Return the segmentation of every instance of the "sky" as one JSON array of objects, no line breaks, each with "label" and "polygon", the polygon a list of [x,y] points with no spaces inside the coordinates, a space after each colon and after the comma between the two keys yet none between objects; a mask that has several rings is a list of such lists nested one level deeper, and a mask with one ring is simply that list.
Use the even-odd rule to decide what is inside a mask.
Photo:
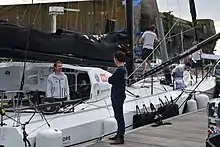
[{"label": "sky", "polygon": [[[220,15],[217,13],[219,12],[220,0],[194,0],[195,2],[197,13],[197,19],[213,19],[215,23],[216,31],[217,33],[220,32]],[[173,11],[173,14],[178,17],[192,21],[191,16],[189,8],[189,0],[157,0],[158,5],[159,9],[160,12],[164,12]],[[220,54],[220,40],[219,40],[216,46],[217,52],[217,54]]]}]

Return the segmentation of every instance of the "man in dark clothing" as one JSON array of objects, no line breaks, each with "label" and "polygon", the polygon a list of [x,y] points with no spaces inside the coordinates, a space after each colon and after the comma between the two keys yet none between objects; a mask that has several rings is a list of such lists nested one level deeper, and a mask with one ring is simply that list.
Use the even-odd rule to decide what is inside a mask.
[{"label": "man in dark clothing", "polygon": [[123,107],[124,101],[126,97],[125,91],[126,83],[126,79],[127,71],[125,67],[124,68],[124,63],[126,60],[125,54],[123,52],[119,51],[114,54],[114,61],[117,66],[117,68],[114,73],[108,80],[109,83],[112,84],[111,95],[112,106],[114,111],[114,115],[117,122],[118,127],[117,134],[113,137],[108,139],[114,140],[114,142],[110,144],[113,144],[111,145],[124,144],[125,123],[124,120],[123,111]]}]

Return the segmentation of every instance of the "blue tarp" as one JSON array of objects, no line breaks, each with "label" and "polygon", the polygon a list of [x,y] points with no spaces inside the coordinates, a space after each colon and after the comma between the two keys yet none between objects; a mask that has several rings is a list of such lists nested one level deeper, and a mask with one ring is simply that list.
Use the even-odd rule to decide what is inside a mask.
[{"label": "blue tarp", "polygon": [[[134,7],[138,5],[140,3],[141,3],[142,0],[133,0],[133,5]],[[122,0],[122,5],[125,5],[126,4],[126,0]]]}]

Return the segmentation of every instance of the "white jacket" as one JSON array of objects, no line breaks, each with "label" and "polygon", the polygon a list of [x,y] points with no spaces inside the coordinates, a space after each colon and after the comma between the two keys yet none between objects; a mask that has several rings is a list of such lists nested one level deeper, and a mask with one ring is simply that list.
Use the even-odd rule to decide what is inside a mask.
[{"label": "white jacket", "polygon": [[184,69],[185,71],[184,67],[185,69],[185,64],[179,64],[179,65],[175,67],[172,71],[172,75],[174,79],[174,89],[184,89],[186,86],[184,80]]},{"label": "white jacket", "polygon": [[69,90],[68,80],[66,75],[65,75],[62,71],[60,75],[56,75],[54,71],[52,74],[48,76],[47,82],[47,86],[46,95],[48,97],[59,98],[63,98],[67,97],[68,101],[70,99]]}]

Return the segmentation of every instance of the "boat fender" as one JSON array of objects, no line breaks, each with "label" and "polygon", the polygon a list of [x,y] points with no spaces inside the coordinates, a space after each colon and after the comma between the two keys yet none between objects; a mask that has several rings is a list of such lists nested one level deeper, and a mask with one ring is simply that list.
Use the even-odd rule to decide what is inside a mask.
[{"label": "boat fender", "polygon": [[48,128],[49,129],[45,129],[38,132],[36,138],[36,147],[63,147],[63,138],[62,133],[61,131],[56,129]]},{"label": "boat fender", "polygon": [[104,120],[103,121],[103,130],[102,135],[106,135],[116,131],[117,129],[117,123],[115,119],[116,118],[108,118]]},{"label": "boat fender", "polygon": [[197,102],[193,99],[191,99],[187,101],[187,112],[190,112],[198,110],[197,109]]},{"label": "boat fender", "polygon": [[199,94],[195,96],[195,101],[196,99],[198,109],[201,109],[206,107],[208,103],[209,99],[209,97],[205,94]]}]

